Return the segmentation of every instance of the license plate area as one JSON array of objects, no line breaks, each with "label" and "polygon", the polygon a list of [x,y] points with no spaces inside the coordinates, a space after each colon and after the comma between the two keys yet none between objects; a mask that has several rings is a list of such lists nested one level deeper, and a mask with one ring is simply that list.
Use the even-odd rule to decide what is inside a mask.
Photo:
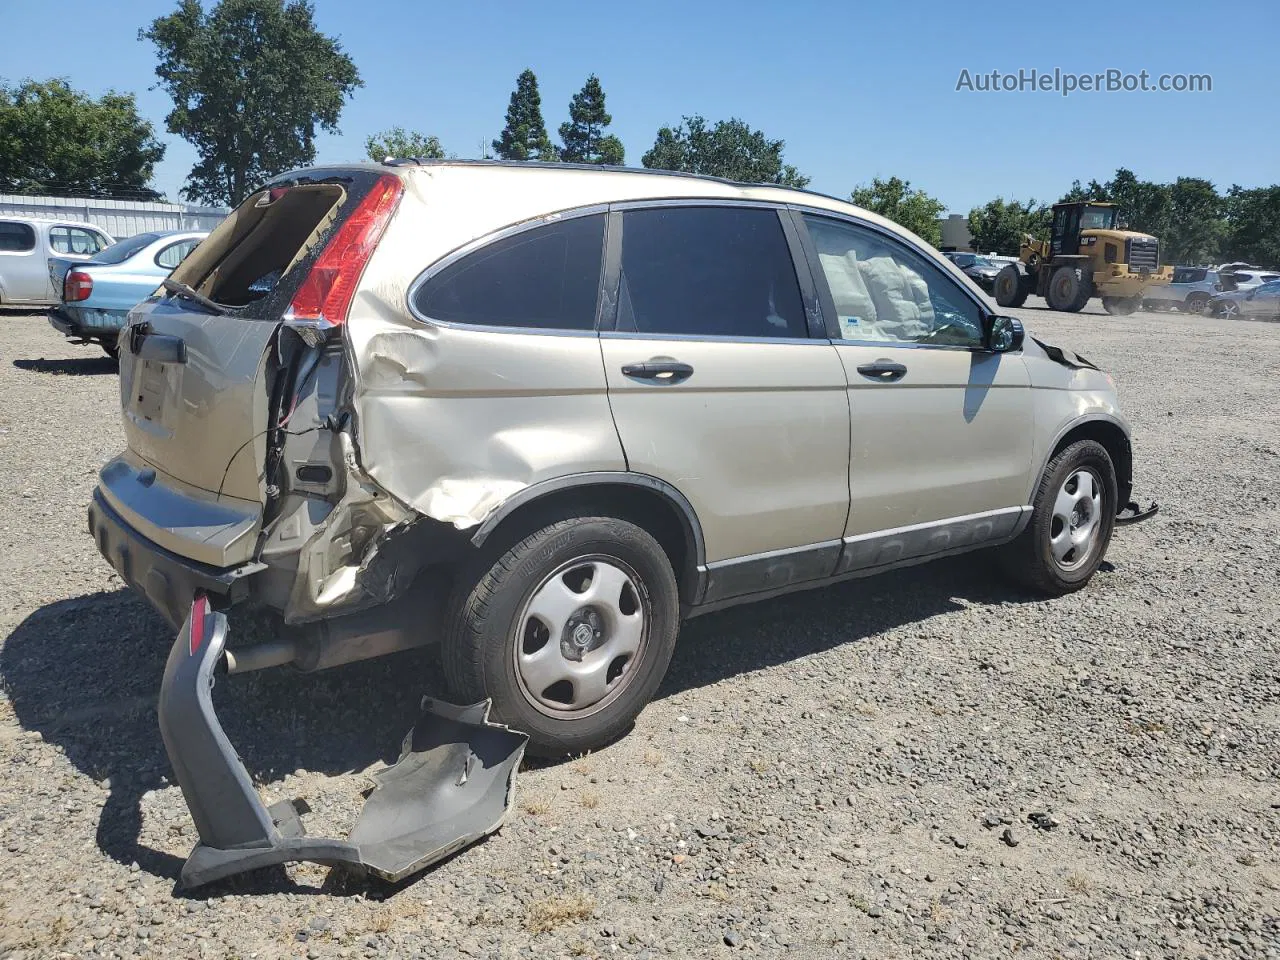
[{"label": "license plate area", "polygon": [[133,411],[136,418],[166,429],[172,429],[174,408],[181,394],[184,365],[163,363],[155,360],[140,360],[137,371]]}]

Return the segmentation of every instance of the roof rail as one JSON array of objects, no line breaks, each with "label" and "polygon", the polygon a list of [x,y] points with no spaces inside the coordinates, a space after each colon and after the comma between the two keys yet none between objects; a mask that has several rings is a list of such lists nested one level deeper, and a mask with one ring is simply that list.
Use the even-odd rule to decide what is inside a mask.
[{"label": "roof rail", "polygon": [[653,175],[697,180],[738,187],[766,187],[825,197],[847,203],[847,199],[806,189],[777,183],[739,181],[710,175],[653,168],[561,162],[503,160],[499,159],[452,159],[409,157],[405,158],[387,157],[381,163],[386,166],[398,167],[407,166],[483,166],[556,170],[568,170]]}]

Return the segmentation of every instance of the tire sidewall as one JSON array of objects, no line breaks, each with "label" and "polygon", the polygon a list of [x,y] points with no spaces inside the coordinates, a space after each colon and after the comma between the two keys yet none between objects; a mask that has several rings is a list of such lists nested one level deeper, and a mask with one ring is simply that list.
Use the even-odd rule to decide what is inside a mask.
[{"label": "tire sidewall", "polygon": [[[1034,559],[1062,593],[1077,589],[1089,580],[1105,557],[1114,528],[1118,497],[1118,488],[1114,466],[1104,447],[1094,441],[1081,441],[1067,448],[1051,465],[1041,484],[1033,507],[1032,530]],[[1089,562],[1073,570],[1063,570],[1053,558],[1050,543],[1053,504],[1060,489],[1072,473],[1085,468],[1090,469],[1101,481],[1103,496],[1099,533]]]},{"label": "tire sidewall", "polygon": [[[601,746],[622,734],[653,696],[667,671],[679,627],[679,600],[674,574],[659,544],[641,528],[624,521],[605,518],[584,518],[543,531],[549,535],[530,549],[519,543],[500,561],[508,570],[487,606],[480,661],[484,694],[493,699],[492,718],[529,734],[533,753],[575,753]],[[516,621],[532,594],[556,568],[585,555],[617,560],[635,572],[642,606],[649,608],[648,632],[638,662],[630,668],[638,672],[619,695],[599,711],[579,718],[562,719],[547,715],[529,703],[516,669],[513,645],[518,642]]]}]

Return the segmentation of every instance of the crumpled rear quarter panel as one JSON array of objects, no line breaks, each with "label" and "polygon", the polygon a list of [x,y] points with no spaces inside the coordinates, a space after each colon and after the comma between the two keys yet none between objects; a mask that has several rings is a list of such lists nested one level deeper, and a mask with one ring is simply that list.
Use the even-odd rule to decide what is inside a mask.
[{"label": "crumpled rear quarter panel", "polygon": [[610,411],[598,338],[590,331],[574,334],[499,332],[422,322],[411,315],[406,294],[414,279],[431,264],[455,248],[513,222],[558,209],[556,197],[513,188],[486,193],[479,204],[475,190],[448,190],[448,178],[459,171],[408,170],[403,200],[366,271],[352,308],[345,335],[352,355],[357,443],[362,466],[383,489],[423,514],[461,528],[474,527],[507,498],[528,484],[571,473],[625,469],[625,461]]}]

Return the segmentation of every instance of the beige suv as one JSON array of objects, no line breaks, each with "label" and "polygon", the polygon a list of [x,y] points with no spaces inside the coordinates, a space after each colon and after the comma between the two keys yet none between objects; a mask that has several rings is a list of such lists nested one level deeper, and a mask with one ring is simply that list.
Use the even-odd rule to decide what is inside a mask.
[{"label": "beige suv", "polygon": [[1133,516],[1130,441],[1110,377],[1074,354],[1025,338],[1018,320],[996,315],[975,285],[936,251],[890,222],[832,198],[691,176],[568,166],[444,161],[309,169],[279,178],[248,199],[132,315],[121,337],[121,399],[129,447],[102,469],[89,524],[106,559],[177,626],[198,597],[276,612],[283,622],[276,640],[227,652],[231,673],[288,663],[310,670],[439,641],[450,692],[462,703],[492,698],[494,718],[529,734],[534,750],[561,753],[593,748],[625,730],[662,681],[683,618],[741,602],[858,577],[976,548],[999,547],[1012,573],[1039,592],[1055,595],[1082,587],[1101,563],[1115,524]]}]

